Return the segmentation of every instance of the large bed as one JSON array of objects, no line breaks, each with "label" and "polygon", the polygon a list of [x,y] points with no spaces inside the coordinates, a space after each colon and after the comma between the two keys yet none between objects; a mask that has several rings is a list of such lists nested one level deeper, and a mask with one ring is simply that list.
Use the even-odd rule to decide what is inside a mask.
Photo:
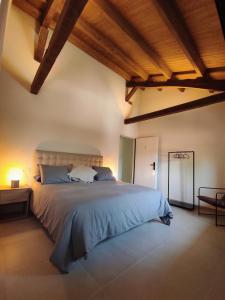
[{"label": "large bed", "polygon": [[[33,182],[33,196],[31,206],[33,212],[47,231],[54,243],[54,248],[50,260],[61,272],[69,272],[76,260],[87,255],[97,244],[104,240],[121,234],[135,227],[151,220],[159,218],[164,222],[168,224],[171,217],[172,219],[172,212],[167,200],[163,197],[161,192],[149,188],[121,182],[117,181],[97,181],[92,183],[77,182],[54,184],[47,184],[43,185],[38,182]],[[36,151],[34,165],[43,164],[59,165],[68,164],[78,165],[81,164],[88,166],[97,165],[102,166],[102,157],[94,155],[83,155],[44,151]]]}]

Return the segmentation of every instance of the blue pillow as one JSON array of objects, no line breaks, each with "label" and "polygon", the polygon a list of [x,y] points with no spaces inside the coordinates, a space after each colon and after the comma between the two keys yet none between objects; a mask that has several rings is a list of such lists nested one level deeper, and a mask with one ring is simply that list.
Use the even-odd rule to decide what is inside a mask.
[{"label": "blue pillow", "polygon": [[44,184],[50,184],[63,183],[67,183],[71,182],[70,178],[68,176],[68,166],[57,166],[43,165],[39,165],[40,169],[41,179],[41,183]]},{"label": "blue pillow", "polygon": [[112,172],[110,168],[108,167],[104,167],[92,166],[92,167],[97,173],[94,178],[94,180],[99,181],[116,181],[115,177],[114,177]]},{"label": "blue pillow", "polygon": [[33,177],[35,180],[35,181],[40,182],[41,182],[41,176],[39,175],[37,175]]}]

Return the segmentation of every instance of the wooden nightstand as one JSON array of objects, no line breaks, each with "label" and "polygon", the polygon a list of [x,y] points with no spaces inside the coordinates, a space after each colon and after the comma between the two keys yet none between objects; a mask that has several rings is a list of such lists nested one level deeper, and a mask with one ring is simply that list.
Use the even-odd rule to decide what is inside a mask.
[{"label": "wooden nightstand", "polygon": [[11,189],[13,188],[1,186],[0,189],[0,206],[3,205],[10,205],[18,203],[25,203],[25,215],[28,216],[29,210],[30,198],[31,192],[31,188],[27,186],[20,186],[22,187]]}]

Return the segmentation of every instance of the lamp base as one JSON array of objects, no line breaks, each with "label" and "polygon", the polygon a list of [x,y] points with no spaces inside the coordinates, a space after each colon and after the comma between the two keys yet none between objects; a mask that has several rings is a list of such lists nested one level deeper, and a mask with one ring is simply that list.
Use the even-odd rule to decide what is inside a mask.
[{"label": "lamp base", "polygon": [[11,188],[19,188],[19,180],[11,180]]}]

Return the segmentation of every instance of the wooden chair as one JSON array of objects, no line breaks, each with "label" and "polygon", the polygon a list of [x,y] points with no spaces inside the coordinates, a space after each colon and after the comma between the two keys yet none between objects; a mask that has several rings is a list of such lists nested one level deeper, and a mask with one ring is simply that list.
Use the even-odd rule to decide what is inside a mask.
[{"label": "wooden chair", "polygon": [[[199,187],[198,194],[198,214],[213,215],[215,215],[215,218],[216,226],[225,226],[225,224],[219,224],[218,221],[218,217],[221,216],[225,216],[224,214],[220,214],[219,212],[224,209],[225,211],[225,188],[219,188],[203,187]],[[202,201],[216,208],[214,213],[202,213],[200,203]],[[202,194],[202,190],[211,191],[211,192],[214,191],[214,195],[213,197],[209,196],[206,196]]]}]

